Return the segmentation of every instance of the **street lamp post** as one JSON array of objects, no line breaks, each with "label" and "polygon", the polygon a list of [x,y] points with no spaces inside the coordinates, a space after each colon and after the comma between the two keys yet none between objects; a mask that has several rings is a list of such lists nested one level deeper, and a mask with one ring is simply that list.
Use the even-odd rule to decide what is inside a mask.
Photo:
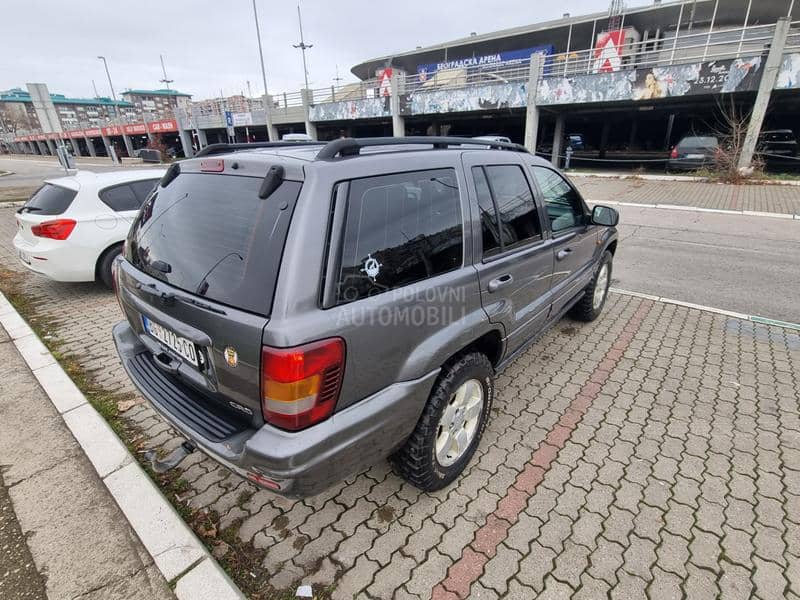
[{"label": "street lamp post", "polygon": [[270,99],[268,91],[263,53],[256,1],[252,0],[259,52],[260,63],[264,90],[263,104],[264,104],[268,141],[276,141],[277,135],[272,123],[271,114],[271,106],[269,106]]},{"label": "street lamp post", "polygon": [[298,4],[297,8],[299,25],[300,38],[300,43],[292,46],[295,48],[301,49],[302,53],[303,65],[304,73],[305,89],[309,89],[308,74],[306,58],[306,50],[312,48],[314,44],[305,44],[304,40],[300,5]]},{"label": "street lamp post", "polygon": [[104,64],[112,96],[114,117],[116,121],[117,116],[116,97],[108,66],[106,58],[103,56],[96,57],[101,60]]}]

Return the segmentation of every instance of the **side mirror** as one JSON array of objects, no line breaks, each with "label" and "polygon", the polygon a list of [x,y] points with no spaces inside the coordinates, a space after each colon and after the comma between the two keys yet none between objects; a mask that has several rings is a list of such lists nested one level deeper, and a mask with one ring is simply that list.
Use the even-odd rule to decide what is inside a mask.
[{"label": "side mirror", "polygon": [[615,227],[619,221],[619,212],[613,208],[601,205],[597,205],[593,207],[591,218],[592,224],[610,227]]}]

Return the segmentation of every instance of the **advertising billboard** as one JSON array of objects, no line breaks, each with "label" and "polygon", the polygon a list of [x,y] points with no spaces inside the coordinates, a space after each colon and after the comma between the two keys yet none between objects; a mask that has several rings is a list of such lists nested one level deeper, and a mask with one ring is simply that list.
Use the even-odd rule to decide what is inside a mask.
[{"label": "advertising billboard", "polygon": [[[485,68],[489,69],[519,63],[527,62],[532,54],[540,54],[549,58],[553,53],[555,48],[551,45],[545,45],[517,50],[507,51],[484,55],[453,59],[437,63],[419,64],[416,69],[419,82],[424,83],[439,70],[462,69],[475,68],[480,69]],[[546,60],[546,65],[550,63]]]}]

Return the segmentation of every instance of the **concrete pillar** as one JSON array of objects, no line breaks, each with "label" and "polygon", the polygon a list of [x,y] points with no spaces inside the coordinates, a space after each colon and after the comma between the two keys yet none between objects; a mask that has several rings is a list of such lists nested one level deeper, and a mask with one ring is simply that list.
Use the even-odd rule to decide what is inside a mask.
[{"label": "concrete pillar", "polygon": [[638,122],[636,119],[632,119],[628,147],[629,151],[634,149],[635,144],[638,130]]},{"label": "concrete pillar", "polygon": [[[263,97],[263,103],[265,112],[268,141],[279,141],[280,137],[276,128],[272,120],[273,101],[273,97],[266,93]],[[207,141],[205,141],[203,145],[207,145]],[[205,138],[205,133],[202,134]]]},{"label": "concrete pillar", "polygon": [[405,123],[404,118],[401,113],[401,109],[400,102],[402,89],[400,83],[400,74],[397,72],[393,72],[390,82],[390,108],[392,120],[392,133],[394,137],[405,137]]},{"label": "concrete pillar", "polygon": [[303,89],[301,92],[303,107],[306,134],[310,136],[313,140],[317,140],[317,132],[315,124],[310,121],[310,107],[313,102],[313,91],[309,89]]},{"label": "concrete pillar", "polygon": [[179,138],[183,151],[185,158],[191,158],[194,154],[191,132],[187,130],[181,128],[179,131]]},{"label": "concrete pillar", "polygon": [[83,154],[80,148],[78,139],[74,138],[71,138],[70,141],[73,152],[76,157],[80,157],[84,155]]},{"label": "concrete pillar", "polygon": [[46,146],[43,141],[37,140],[36,143],[37,149],[38,147],[39,154],[43,156],[47,156],[48,154],[46,147]]},{"label": "concrete pillar", "polygon": [[[207,137],[205,130],[197,129],[196,132],[198,140],[199,146],[201,149],[208,146],[208,142]],[[269,134],[269,128],[268,131]]]},{"label": "concrete pillar", "polygon": [[106,153],[109,158],[113,157],[112,156],[110,139],[106,136],[101,136],[101,138],[105,147]]},{"label": "concrete pillar", "polygon": [[28,152],[31,154],[37,154],[37,149],[35,148],[35,144],[31,141],[27,141],[29,142],[26,142],[28,148]]},{"label": "concrete pillar", "polygon": [[51,155],[56,156],[56,148],[54,143],[53,140],[47,139],[46,142],[48,150]]},{"label": "concrete pillar", "polygon": [[126,135],[122,135],[127,154],[130,158],[134,157],[134,148],[130,136]]},{"label": "concrete pillar", "polygon": [[562,154],[564,149],[565,123],[565,116],[563,113],[559,113],[556,118],[551,162],[555,167],[559,167],[561,154]]},{"label": "concrete pillar", "polygon": [[539,123],[539,112],[536,100],[538,85],[543,63],[541,54],[536,54],[531,56],[528,81],[524,144],[530,152],[535,153],[537,142]]},{"label": "concrete pillar", "polygon": [[668,120],[667,130],[666,132],[664,144],[664,150],[671,150],[671,142],[675,119],[676,115],[675,113],[671,113]]},{"label": "concrete pillar", "polygon": [[603,124],[601,133],[601,137],[599,149],[599,158],[605,158],[606,154],[606,150],[611,130],[611,121],[607,119],[603,121]]},{"label": "concrete pillar", "polygon": [[92,157],[96,157],[97,155],[93,140],[88,137],[83,138],[85,139],[87,146],[88,151],[90,156]]},{"label": "concrete pillar", "polygon": [[776,81],[778,73],[782,63],[782,59],[790,26],[790,19],[781,17],[776,24],[774,36],[767,56],[754,106],[751,115],[749,124],[738,163],[739,169],[745,169],[751,166],[763,122]]}]

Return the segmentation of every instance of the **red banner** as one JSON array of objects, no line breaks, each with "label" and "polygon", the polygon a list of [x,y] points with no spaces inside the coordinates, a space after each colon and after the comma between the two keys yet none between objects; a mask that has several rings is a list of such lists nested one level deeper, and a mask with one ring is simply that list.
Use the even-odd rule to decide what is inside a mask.
[{"label": "red banner", "polygon": [[124,134],[128,135],[143,134],[147,134],[147,129],[145,123],[136,123],[138,124],[125,125],[122,127]]},{"label": "red banner", "polygon": [[67,131],[62,134],[53,133],[49,134],[39,134],[17,137],[14,141],[28,141],[52,139],[58,139],[61,137],[73,139],[83,137],[117,136],[126,135],[143,135],[148,133],[169,133],[178,131],[178,125],[176,120],[172,119],[166,119],[144,123],[140,123],[125,125]]},{"label": "red banner", "polygon": [[120,126],[111,126],[109,127],[103,127],[102,130],[103,135],[108,136],[118,136],[123,135],[123,128]]},{"label": "red banner", "polygon": [[174,132],[178,130],[177,122],[173,119],[169,119],[165,120],[162,120],[150,122],[147,124],[149,132],[154,133]]}]

